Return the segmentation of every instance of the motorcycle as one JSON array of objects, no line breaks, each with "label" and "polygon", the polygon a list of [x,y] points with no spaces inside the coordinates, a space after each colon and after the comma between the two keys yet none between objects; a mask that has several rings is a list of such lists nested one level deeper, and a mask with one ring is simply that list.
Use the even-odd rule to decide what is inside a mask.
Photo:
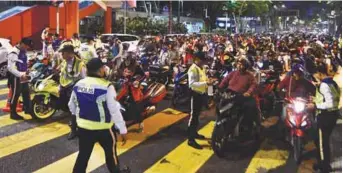
[{"label": "motorcycle", "polygon": [[310,129],[313,121],[311,120],[312,116],[310,111],[306,110],[306,105],[308,101],[304,99],[297,97],[299,98],[295,98],[285,99],[286,103],[286,116],[284,120],[285,124],[287,128],[286,129],[287,134],[293,147],[293,156],[295,161],[299,164],[303,149],[304,145],[304,139],[306,132],[306,131]]},{"label": "motorcycle", "polygon": [[55,74],[52,74],[40,82],[36,82],[33,88],[34,97],[32,101],[32,116],[38,120],[42,120],[50,118],[57,110],[61,109],[64,111],[68,112],[70,110],[64,110],[66,106],[61,106],[66,104],[65,103],[61,103],[60,99],[59,84],[59,75]]},{"label": "motorcycle", "polygon": [[224,91],[226,92],[216,94],[216,116],[217,116],[214,129],[213,130],[211,140],[211,145],[215,154],[219,157],[225,157],[225,149],[227,145],[233,142],[242,142],[242,138],[248,137],[250,139],[255,137],[255,140],[259,135],[259,131],[255,125],[251,125],[245,116],[241,113],[243,110],[242,106],[239,104],[238,99],[241,97],[245,97],[240,94],[230,90]]},{"label": "motorcycle", "polygon": [[174,72],[174,88],[172,97],[171,102],[172,106],[175,107],[178,105],[182,105],[188,102],[190,97],[189,87],[188,85],[188,81],[187,66],[185,65],[179,65],[175,67]]},{"label": "motorcycle", "polygon": [[[124,108],[122,111],[125,120],[129,124],[134,120],[129,116],[129,111],[130,105],[135,103],[143,105],[143,110],[140,114],[143,118],[147,116],[151,113],[155,111],[155,105],[164,99],[167,93],[165,86],[162,84],[155,82],[149,85],[148,87],[144,81],[145,77],[136,76],[132,77],[130,75],[126,75],[124,79],[119,80],[115,85],[117,90],[118,90],[118,94],[116,98],[119,102]],[[145,89],[144,90],[144,86],[147,86]]]}]

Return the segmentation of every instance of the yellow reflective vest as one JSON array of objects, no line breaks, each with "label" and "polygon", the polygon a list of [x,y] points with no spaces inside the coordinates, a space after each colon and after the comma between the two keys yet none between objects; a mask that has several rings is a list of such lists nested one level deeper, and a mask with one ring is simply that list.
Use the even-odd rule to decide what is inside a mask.
[{"label": "yellow reflective vest", "polygon": [[[193,63],[191,67],[190,67],[188,71],[188,75],[190,75],[190,73],[195,74],[194,77],[195,77],[194,81],[197,82],[207,82],[207,77],[204,70],[199,67],[195,64]],[[190,87],[192,90],[202,94],[206,92],[207,90],[207,85],[204,85],[200,86],[190,86]],[[189,82],[191,82],[190,80]]]},{"label": "yellow reflective vest", "polygon": [[84,64],[81,59],[80,59],[76,56],[75,55],[73,62],[73,68],[71,72],[68,72],[68,64],[66,60],[63,60],[61,66],[60,81],[60,85],[63,87],[67,87],[73,84],[82,78],[81,73],[82,69],[84,66]]}]

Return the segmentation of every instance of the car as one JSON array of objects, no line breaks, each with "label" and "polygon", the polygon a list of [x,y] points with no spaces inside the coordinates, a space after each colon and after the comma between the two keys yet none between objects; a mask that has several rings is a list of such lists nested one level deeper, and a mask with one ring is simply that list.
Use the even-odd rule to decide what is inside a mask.
[{"label": "car", "polygon": [[10,44],[10,40],[4,38],[0,38],[0,43],[2,46],[0,48],[0,79],[2,79],[6,77],[7,75],[7,55],[9,51],[12,51],[10,50],[14,47]]},{"label": "car", "polygon": [[122,44],[126,44],[129,45],[128,50],[137,50],[137,46],[139,42],[141,39],[140,37],[135,35],[125,34],[112,33],[110,34],[102,34],[100,40],[101,38],[102,43],[106,46],[108,46],[108,41],[109,43],[110,38],[115,37],[119,39],[122,43]]}]

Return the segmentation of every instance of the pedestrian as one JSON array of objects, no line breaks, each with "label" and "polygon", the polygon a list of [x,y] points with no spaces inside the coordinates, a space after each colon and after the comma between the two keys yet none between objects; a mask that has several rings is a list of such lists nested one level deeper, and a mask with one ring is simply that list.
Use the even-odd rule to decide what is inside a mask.
[{"label": "pedestrian", "polygon": [[78,52],[80,48],[81,44],[81,42],[79,38],[79,34],[78,33],[74,33],[71,39],[73,45],[76,53],[77,52]]},{"label": "pedestrian", "polygon": [[91,36],[86,37],[87,41],[86,43],[82,43],[80,49],[79,53],[80,53],[81,58],[85,64],[91,59],[93,58],[97,58],[98,56],[96,52],[96,50],[94,46],[95,41],[93,37]]},{"label": "pedestrian", "polygon": [[28,60],[26,54],[29,48],[32,48],[34,42],[29,38],[23,38],[20,43],[20,44],[14,47],[7,56],[8,58],[8,69],[9,75],[8,82],[13,93],[11,98],[10,109],[10,118],[17,120],[24,119],[16,113],[16,109],[19,97],[22,94],[24,105],[24,112],[27,114],[31,114],[31,107],[29,89],[28,82],[30,78],[28,74],[28,63],[27,65]]},{"label": "pedestrian", "polygon": [[47,52],[47,47],[46,42],[48,38],[50,28],[47,26],[46,26],[44,30],[42,32],[41,37],[43,46],[42,51],[43,57],[45,57]]},{"label": "pedestrian", "polygon": [[330,165],[331,150],[330,149],[330,137],[332,132],[335,127],[337,119],[340,113],[338,106],[339,105],[340,93],[339,87],[333,79],[333,78],[328,76],[326,64],[320,63],[317,67],[317,72],[314,74],[315,78],[321,81],[317,89],[316,95],[313,103],[310,103],[306,106],[310,109],[316,108],[317,136],[316,135],[315,140],[317,151],[317,157],[318,163],[313,166],[313,170],[319,170],[324,173],[332,172],[332,169]]},{"label": "pedestrian", "polygon": [[121,106],[116,100],[116,92],[113,85],[108,81],[104,79],[106,76],[106,71],[105,64],[98,58],[92,58],[87,64],[87,77],[81,80],[75,85],[68,105],[72,113],[77,119],[79,143],[79,152],[73,171],[75,173],[85,173],[87,166],[90,157],[95,143],[97,142],[101,145],[105,152],[106,161],[106,165],[110,173],[129,172],[128,168],[124,171],[119,169],[119,163],[116,148],[116,141],[114,132],[111,127],[115,126],[119,131],[123,140],[123,146],[126,142],[126,136],[127,130],[125,122],[120,111]]},{"label": "pedestrian", "polygon": [[[81,79],[86,77],[86,69],[84,64],[82,61],[79,57],[74,51],[74,47],[71,45],[64,45],[60,52],[62,52],[63,61],[62,62],[60,66],[60,97],[61,103],[68,103],[69,100],[72,92],[73,87],[77,81]],[[72,116],[70,124],[71,126],[71,131],[68,137],[68,140],[74,139],[76,137],[77,133],[76,134],[77,129],[76,120],[75,116]],[[66,111],[70,111],[69,110],[67,105],[62,105],[62,110]]]},{"label": "pedestrian", "polygon": [[203,52],[198,52],[194,54],[194,61],[190,68],[189,67],[188,74],[189,86],[191,90],[191,108],[190,117],[188,125],[188,145],[197,149],[202,149],[202,145],[201,147],[195,140],[196,139],[205,139],[205,137],[204,136],[197,133],[197,130],[199,122],[199,116],[206,99],[206,93],[208,85],[212,83],[212,81],[208,80],[206,75],[202,67],[204,65],[205,55]]}]

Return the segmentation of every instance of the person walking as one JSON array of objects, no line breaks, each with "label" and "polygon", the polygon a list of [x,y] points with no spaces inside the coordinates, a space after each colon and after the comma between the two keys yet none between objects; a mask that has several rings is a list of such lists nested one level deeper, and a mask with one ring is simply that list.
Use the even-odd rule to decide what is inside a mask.
[{"label": "person walking", "polygon": [[111,173],[128,172],[130,171],[128,169],[124,170],[119,170],[119,163],[116,148],[117,147],[115,134],[112,128],[114,126],[118,129],[122,137],[124,146],[126,139],[127,130],[125,122],[120,111],[121,106],[116,100],[116,92],[113,85],[108,81],[104,79],[106,76],[106,71],[105,64],[98,58],[92,58],[87,64],[87,77],[77,82],[73,89],[71,97],[68,105],[73,116],[75,116],[77,120],[79,143],[79,152],[73,171],[75,173],[85,173],[89,159],[95,144],[97,141],[105,151],[106,163],[108,169]]}]

